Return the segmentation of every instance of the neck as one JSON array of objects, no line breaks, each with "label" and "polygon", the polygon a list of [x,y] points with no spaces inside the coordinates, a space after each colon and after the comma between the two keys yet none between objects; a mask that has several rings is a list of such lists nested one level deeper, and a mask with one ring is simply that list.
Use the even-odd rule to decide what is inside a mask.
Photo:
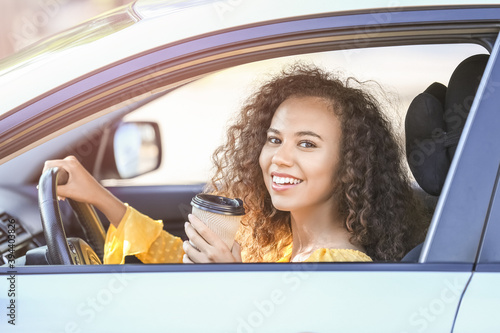
[{"label": "neck", "polygon": [[304,260],[315,250],[320,248],[355,249],[362,250],[361,248],[350,243],[351,234],[347,230],[344,224],[344,220],[338,213],[336,208],[331,206],[323,206],[323,207],[312,209],[305,209],[291,212],[291,221],[293,245],[292,256],[292,260]]}]

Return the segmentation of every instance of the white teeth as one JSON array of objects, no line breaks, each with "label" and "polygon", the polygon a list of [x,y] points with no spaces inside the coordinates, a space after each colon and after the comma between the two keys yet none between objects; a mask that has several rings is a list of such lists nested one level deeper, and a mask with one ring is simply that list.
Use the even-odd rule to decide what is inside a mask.
[{"label": "white teeth", "polygon": [[293,178],[287,177],[283,177],[273,176],[273,182],[277,184],[297,184],[301,182],[301,180]]}]

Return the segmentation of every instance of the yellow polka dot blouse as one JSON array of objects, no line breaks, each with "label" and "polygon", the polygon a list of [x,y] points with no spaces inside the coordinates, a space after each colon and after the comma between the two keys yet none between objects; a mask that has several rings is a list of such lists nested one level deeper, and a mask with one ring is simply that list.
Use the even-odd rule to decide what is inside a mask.
[{"label": "yellow polka dot blouse", "polygon": [[[159,220],[154,220],[127,205],[127,210],[118,227],[110,225],[106,237],[104,259],[104,264],[123,264],[126,256],[134,255],[144,263],[182,263],[182,259],[184,252],[182,246],[183,242],[180,238],[172,235],[163,230],[163,222]],[[318,249],[311,254],[305,261],[312,262],[320,262],[327,261],[331,262],[372,261],[371,258],[362,252],[350,249]],[[277,262],[289,262],[292,254],[292,246],[288,246],[285,255]]]}]

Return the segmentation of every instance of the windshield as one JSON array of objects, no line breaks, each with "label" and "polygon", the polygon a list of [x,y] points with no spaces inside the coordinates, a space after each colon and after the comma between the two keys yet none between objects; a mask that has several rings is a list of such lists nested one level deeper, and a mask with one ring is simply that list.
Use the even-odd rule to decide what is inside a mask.
[{"label": "windshield", "polygon": [[61,52],[70,48],[88,43],[102,38],[127,27],[138,21],[129,6],[124,6],[99,16],[67,30],[55,36],[44,39],[4,59],[0,60],[0,76],[12,71],[12,70],[25,67],[37,62],[37,64],[43,63],[43,59],[53,56],[53,54]]}]

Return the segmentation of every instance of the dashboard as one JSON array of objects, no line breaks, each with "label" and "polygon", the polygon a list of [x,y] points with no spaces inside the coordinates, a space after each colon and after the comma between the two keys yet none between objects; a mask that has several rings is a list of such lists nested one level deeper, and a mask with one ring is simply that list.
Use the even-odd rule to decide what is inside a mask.
[{"label": "dashboard", "polygon": [[[0,266],[7,264],[7,256],[12,252],[12,248],[14,248],[16,259],[25,255],[27,251],[37,248],[46,244],[40,219],[40,215],[38,207],[38,198],[36,184],[28,185],[4,186],[0,187]],[[79,233],[79,230],[75,230],[72,211],[66,202],[60,202],[60,207],[65,227],[69,234]],[[12,236],[14,232],[15,236]]]}]

